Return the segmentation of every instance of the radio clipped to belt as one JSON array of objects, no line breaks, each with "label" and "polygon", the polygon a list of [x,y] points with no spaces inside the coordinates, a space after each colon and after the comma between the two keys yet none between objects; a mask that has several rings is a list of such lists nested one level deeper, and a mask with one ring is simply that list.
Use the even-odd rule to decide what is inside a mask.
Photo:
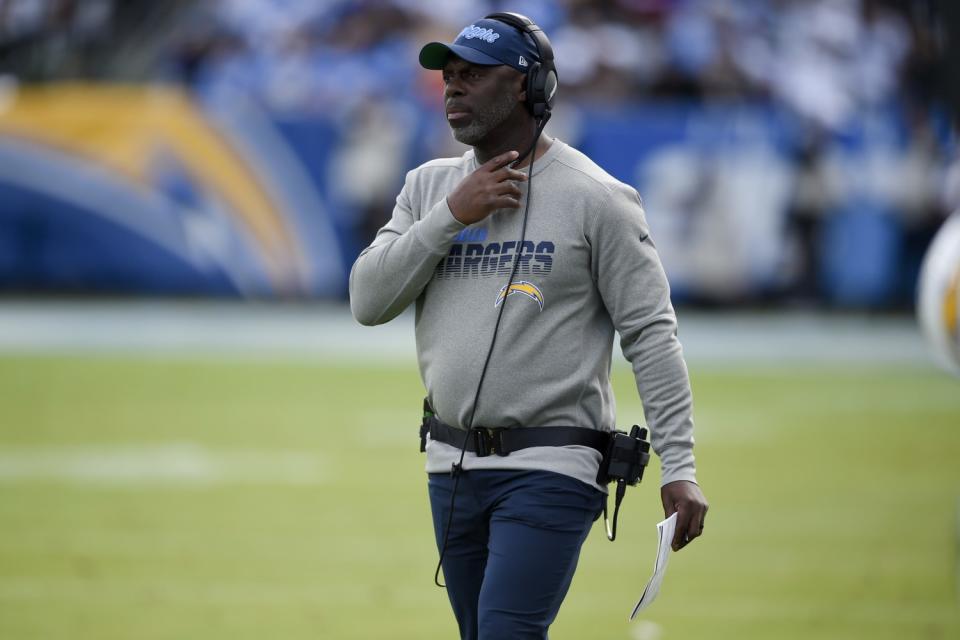
[{"label": "radio clipped to belt", "polygon": [[607,512],[607,499],[604,500],[603,513],[607,536],[610,541],[614,541],[616,537],[618,511],[628,486],[635,486],[642,478],[644,469],[649,461],[650,444],[647,440],[647,430],[634,424],[629,434],[621,431],[615,431],[610,434],[609,444],[600,466],[596,482],[602,485],[616,481],[614,512],[613,510],[612,527]]}]

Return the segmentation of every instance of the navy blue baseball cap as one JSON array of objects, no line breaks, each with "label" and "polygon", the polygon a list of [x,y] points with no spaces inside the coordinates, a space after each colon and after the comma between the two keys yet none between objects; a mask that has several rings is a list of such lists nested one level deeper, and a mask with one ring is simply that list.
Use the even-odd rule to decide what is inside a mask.
[{"label": "navy blue baseball cap", "polygon": [[420,50],[419,61],[422,67],[433,70],[442,70],[451,54],[475,64],[488,66],[507,65],[526,74],[533,62],[539,62],[536,44],[531,37],[512,26],[500,21],[491,19],[482,19],[464,28],[452,44],[433,42],[427,44]]}]

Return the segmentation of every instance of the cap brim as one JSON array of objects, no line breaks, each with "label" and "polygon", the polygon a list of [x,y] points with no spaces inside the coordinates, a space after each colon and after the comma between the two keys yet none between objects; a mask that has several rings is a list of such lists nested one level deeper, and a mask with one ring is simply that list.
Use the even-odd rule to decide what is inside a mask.
[{"label": "cap brim", "polygon": [[451,54],[475,64],[488,66],[503,65],[501,61],[473,48],[455,44],[447,44],[439,42],[432,42],[425,45],[420,51],[419,60],[421,67],[432,70],[442,70],[446,64]]}]

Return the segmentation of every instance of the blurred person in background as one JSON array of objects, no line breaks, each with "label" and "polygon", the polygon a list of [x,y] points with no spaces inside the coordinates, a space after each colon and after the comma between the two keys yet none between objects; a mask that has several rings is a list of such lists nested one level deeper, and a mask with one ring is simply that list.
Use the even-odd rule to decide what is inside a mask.
[{"label": "blurred person in background", "polygon": [[105,43],[115,17],[115,0],[2,0],[0,3],[0,67],[16,68],[21,80],[27,81],[96,73],[96,67],[89,56]]}]

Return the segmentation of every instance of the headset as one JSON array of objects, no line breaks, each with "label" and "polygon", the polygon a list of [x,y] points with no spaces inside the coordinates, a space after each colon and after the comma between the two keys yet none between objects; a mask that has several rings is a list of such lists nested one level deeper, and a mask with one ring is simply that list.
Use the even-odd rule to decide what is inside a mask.
[{"label": "headset", "polygon": [[533,40],[537,49],[539,61],[533,63],[527,74],[526,93],[526,106],[535,119],[547,121],[550,117],[558,86],[558,80],[551,43],[542,29],[526,16],[512,12],[499,12],[486,15],[485,19],[497,20],[528,34]]}]

